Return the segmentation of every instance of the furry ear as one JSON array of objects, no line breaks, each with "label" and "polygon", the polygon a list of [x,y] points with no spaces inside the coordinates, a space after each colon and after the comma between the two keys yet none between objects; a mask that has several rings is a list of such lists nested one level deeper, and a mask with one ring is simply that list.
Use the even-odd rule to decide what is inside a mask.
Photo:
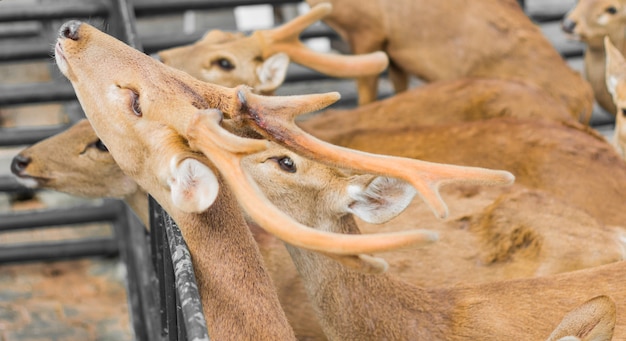
[{"label": "furry ear", "polygon": [[607,296],[602,295],[593,298],[570,311],[566,314],[561,322],[555,329],[546,341],[610,341],[613,337],[616,318],[616,308],[614,300]]},{"label": "furry ear", "polygon": [[257,76],[259,79],[260,83],[256,88],[257,92],[261,91],[266,92],[272,92],[282,85],[286,76],[288,66],[290,61],[286,53],[276,53],[264,61],[257,69]]},{"label": "furry ear", "polygon": [[354,177],[347,189],[348,195],[352,200],[347,211],[370,223],[383,223],[393,218],[402,212],[410,203],[416,194],[416,190],[408,183],[394,178],[379,176],[364,184],[363,181],[367,176],[370,180],[372,176],[362,175]]},{"label": "furry ear", "polygon": [[185,212],[192,213],[199,213],[204,211],[212,205],[216,198],[219,191],[219,185],[216,176],[210,168],[198,160],[191,158],[186,158],[181,160],[177,157],[173,157],[170,162],[170,175],[167,182],[170,187],[172,201],[175,206]]}]

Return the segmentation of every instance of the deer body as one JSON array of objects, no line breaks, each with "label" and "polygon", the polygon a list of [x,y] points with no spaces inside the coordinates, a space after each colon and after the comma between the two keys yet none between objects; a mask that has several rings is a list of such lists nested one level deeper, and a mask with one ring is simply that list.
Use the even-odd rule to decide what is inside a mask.
[{"label": "deer body", "polygon": [[[432,81],[466,77],[500,78],[520,81],[535,85],[566,105],[574,118],[587,122],[592,109],[593,93],[588,83],[567,65],[536,25],[532,23],[515,1],[483,1],[477,2],[455,1],[408,1],[400,2],[373,1],[365,4],[344,0],[307,0],[311,6],[324,2],[330,2],[334,10],[323,20],[340,34],[350,45],[354,54],[383,50],[388,54],[390,61],[390,77],[397,91],[402,91],[407,88],[409,75],[414,75],[426,81]],[[358,82],[359,103],[364,104],[376,99],[376,77],[362,77]]]},{"label": "deer body", "polygon": [[[626,272],[626,263],[619,262],[604,266],[555,276],[428,289],[408,283],[390,274],[369,275],[355,272],[317,255],[287,244],[287,248],[295,263],[326,334],[332,340],[377,340],[387,338],[397,340],[488,340],[519,339],[538,340],[546,337],[566,313],[591,297],[606,294],[620,303],[626,294],[622,288],[623,276]],[[299,220],[306,221],[309,226],[350,234],[360,233],[352,214],[371,223],[381,223],[379,210],[385,211],[396,204],[406,205],[398,186],[403,184],[377,177],[348,175],[320,181],[310,181],[309,194],[316,193],[311,203],[316,205],[316,215],[293,205],[299,194],[290,192],[289,187],[277,186],[274,181],[281,174],[285,182],[299,182],[275,161],[260,153],[245,160],[253,177],[276,204]],[[288,154],[294,158],[290,163],[296,171],[309,172],[312,166],[304,159]],[[616,335],[626,333],[626,318],[617,318]],[[345,198],[359,198],[351,201]],[[338,186],[345,191],[337,191]],[[335,189],[329,194],[329,188]],[[328,200],[329,196],[336,200]]]},{"label": "deer body", "polygon": [[610,114],[615,114],[616,110],[611,94],[607,90],[605,73],[606,61],[606,56],[603,39],[607,35],[610,40],[622,53],[626,52],[626,31],[626,2],[619,0],[583,0],[577,2],[576,6],[567,14],[562,23],[562,29],[570,38],[584,42],[586,46],[584,57],[585,76],[589,81],[593,89],[596,101]]},{"label": "deer body", "polygon": [[409,157],[438,162],[507,169],[516,175],[517,183],[545,191],[574,206],[584,209],[601,222],[611,225],[622,225],[626,218],[619,207],[626,197],[626,166],[619,156],[604,138],[590,129],[579,125],[543,121],[500,118],[495,119],[450,125],[441,125],[392,129],[366,129],[345,134],[342,130],[336,134],[309,129],[305,120],[301,125],[313,134],[319,134],[328,141],[342,146],[370,152]]}]

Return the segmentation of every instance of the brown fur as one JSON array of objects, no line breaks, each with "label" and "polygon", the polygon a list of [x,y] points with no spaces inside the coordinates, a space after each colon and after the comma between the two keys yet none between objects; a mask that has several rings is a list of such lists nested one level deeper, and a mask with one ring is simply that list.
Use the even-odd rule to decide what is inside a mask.
[{"label": "brown fur", "polygon": [[[343,0],[306,0],[311,5],[329,1],[333,6],[333,12],[323,20],[340,34],[350,45],[354,54],[383,50],[388,54],[390,61],[390,76],[398,92],[407,89],[409,75],[414,75],[426,81],[433,81],[466,77],[498,78],[525,82],[537,86],[568,107],[572,116],[586,123],[590,117],[593,103],[593,91],[577,72],[571,69],[537,27],[525,14],[515,0],[464,1],[456,0],[436,1],[372,1],[365,3]],[[360,104],[365,104],[376,99],[376,77],[363,77],[358,83]]]},{"label": "brown fur", "polygon": [[[371,340],[390,339],[397,340],[434,339],[461,340],[544,339],[565,314],[590,297],[601,294],[606,294],[616,298],[616,302],[623,302],[622,278],[626,270],[626,263],[618,262],[611,265],[555,276],[428,289],[410,284],[390,274],[366,275],[352,271],[316,254],[286,245],[304,281],[307,292],[315,307],[327,336],[334,340]],[[304,223],[327,230],[355,233],[358,229],[352,216],[346,213],[345,193],[327,190],[341,185],[342,181],[349,181],[350,177],[336,178],[319,183],[320,176],[311,185],[308,197],[316,197],[315,215],[293,203],[300,195],[289,190],[292,186],[275,186],[273,183],[282,170],[269,161],[261,163],[266,157],[260,153],[256,166],[247,167],[271,200]],[[310,163],[289,153],[303,173],[310,172]],[[437,258],[421,257],[425,268],[443,266]],[[616,334],[621,336],[626,330],[626,318],[618,318]],[[513,207],[524,198],[538,197],[532,192],[519,195],[509,204]],[[283,176],[285,182],[297,181],[285,172]],[[545,207],[549,203],[538,201],[536,207]],[[433,265],[426,263],[431,259],[436,261]],[[584,235],[578,242],[584,243]]]},{"label": "brown fur", "polygon": [[[606,35],[611,41],[622,53],[626,52],[626,38],[625,34],[626,24],[626,2],[619,0],[579,0],[576,5],[566,16],[563,21],[563,29],[572,39],[579,40],[586,44],[584,59],[585,76],[592,86],[596,100],[609,114],[616,114],[616,109],[611,96],[606,87],[605,70],[606,57],[603,40]],[[608,12],[611,7],[615,9],[615,13]]]},{"label": "brown fur", "polygon": [[[339,131],[335,136],[327,132],[321,133],[327,141],[343,146],[375,153],[404,156],[429,161],[508,170],[516,176],[516,183],[545,191],[569,204],[585,210],[604,223],[611,225],[622,225],[626,218],[625,211],[621,209],[621,203],[626,202],[626,164],[602,136],[590,129],[577,124],[503,118],[449,125],[442,125],[391,130],[386,128],[355,131],[349,134]],[[318,135],[313,129],[311,134]]]},{"label": "brown fur", "polygon": [[566,314],[561,322],[546,341],[565,341],[564,338],[571,337],[575,337],[575,339],[566,339],[570,341],[608,341],[612,340],[616,316],[616,306],[614,300],[607,296],[602,295],[593,298]]}]

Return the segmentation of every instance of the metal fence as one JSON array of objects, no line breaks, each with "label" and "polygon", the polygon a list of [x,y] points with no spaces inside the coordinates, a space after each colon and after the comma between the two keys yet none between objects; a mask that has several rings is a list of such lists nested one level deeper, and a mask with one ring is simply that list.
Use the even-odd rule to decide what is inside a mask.
[{"label": "metal fence", "polygon": [[[115,233],[110,237],[12,247],[0,247],[0,263],[20,261],[52,260],[94,256],[119,256],[128,269],[128,294],[134,332],[137,340],[204,340],[209,338],[205,322],[197,317],[202,311],[189,255],[180,232],[169,216],[151,199],[151,225],[150,234],[122,202],[115,200],[105,200],[95,204],[86,204],[76,207],[22,213],[0,214],[0,232],[93,222],[111,222]],[[97,0],[85,1],[72,0],[43,3],[37,6],[19,5],[4,8],[0,13],[0,23],[13,22],[30,22],[20,29],[0,36],[0,63],[50,58],[50,47],[54,36],[50,33],[48,42],[29,39],[46,31],[55,32],[63,21],[70,19],[85,19],[92,23],[100,23],[103,29],[134,47],[147,53],[195,41],[200,38],[203,32],[187,34],[173,33],[143,37],[139,37],[136,26],[137,20],[154,16],[195,10],[200,11],[228,9],[238,6],[270,3],[277,7],[299,3],[295,0],[194,0],[174,1],[136,0],[131,3],[126,0]],[[64,103],[69,123],[45,128],[0,128],[0,147],[29,145],[64,130],[84,116],[70,84],[58,74],[51,82],[22,85],[0,85],[0,108],[26,104],[45,103]],[[298,66],[289,68],[287,82],[291,84],[305,83],[326,78],[320,74]],[[29,193],[27,189],[19,185],[12,177],[0,176],[0,192],[15,193]],[[304,31],[303,38],[329,37],[337,41],[337,36],[325,26],[320,25]],[[559,21],[564,13],[537,13],[528,14],[539,24]],[[356,94],[352,85],[340,89],[343,105],[356,103]],[[568,48],[560,51],[565,58],[579,58],[582,54],[582,48]],[[191,300],[193,304],[182,306],[182,300]],[[182,271],[174,272],[174,268],[182,267]]]}]

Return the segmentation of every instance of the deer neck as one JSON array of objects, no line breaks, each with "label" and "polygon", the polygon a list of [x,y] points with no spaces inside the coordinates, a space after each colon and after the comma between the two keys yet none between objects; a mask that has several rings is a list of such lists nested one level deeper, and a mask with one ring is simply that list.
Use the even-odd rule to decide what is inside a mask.
[{"label": "deer neck", "polygon": [[[447,307],[452,299],[443,300],[420,288],[395,279],[385,274],[372,275],[360,273],[347,268],[325,256],[285,244],[303,280],[305,288],[325,333],[330,340],[359,339],[402,339],[410,335],[409,339],[445,339],[445,331],[449,320]],[[333,232],[360,233],[352,215],[345,215],[333,229]],[[437,330],[432,328],[434,320],[437,325]]]},{"label": "deer neck", "polygon": [[280,305],[272,282],[262,262],[259,250],[240,211],[234,196],[220,180],[220,192],[214,204],[206,211],[201,214],[188,214],[172,209],[170,213],[179,226],[190,251],[205,315],[211,337],[217,340],[242,340],[246,339],[273,340],[293,340],[295,337]]}]

